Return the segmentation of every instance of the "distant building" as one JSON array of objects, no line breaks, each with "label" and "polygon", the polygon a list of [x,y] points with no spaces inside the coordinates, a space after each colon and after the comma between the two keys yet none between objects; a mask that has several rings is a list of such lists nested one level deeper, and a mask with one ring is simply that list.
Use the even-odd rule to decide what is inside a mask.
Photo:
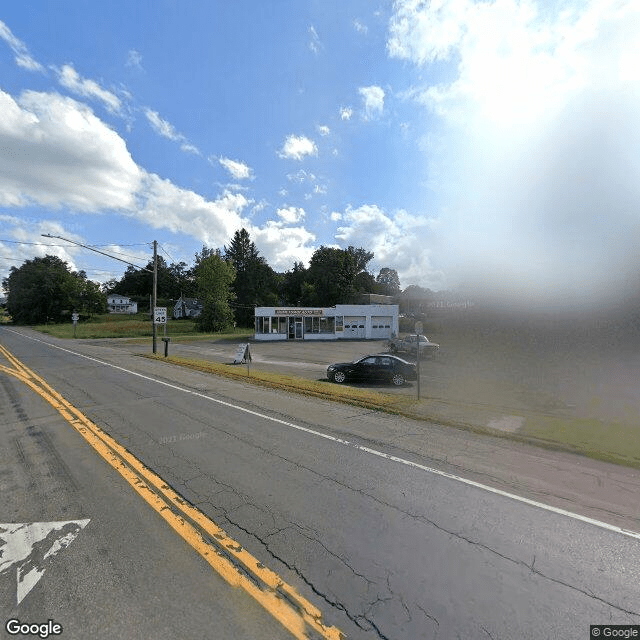
[{"label": "distant building", "polygon": [[195,318],[201,315],[203,308],[203,303],[195,298],[187,298],[181,296],[174,306],[173,315],[174,319],[185,318]]},{"label": "distant building", "polygon": [[129,297],[115,294],[111,294],[107,296],[107,305],[109,313],[132,314],[137,314],[137,302],[131,301]]},{"label": "distant building", "polygon": [[388,339],[398,334],[398,305],[385,304],[381,305],[337,305],[333,307],[298,308],[290,307],[256,307],[255,312],[255,339],[266,341],[291,340],[379,339]]}]

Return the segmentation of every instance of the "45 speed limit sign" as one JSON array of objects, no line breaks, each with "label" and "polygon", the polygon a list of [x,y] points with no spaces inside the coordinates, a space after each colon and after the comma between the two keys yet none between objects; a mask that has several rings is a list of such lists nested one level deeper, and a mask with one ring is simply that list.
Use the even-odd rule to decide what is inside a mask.
[{"label": "45 speed limit sign", "polygon": [[167,324],[167,307],[154,307],[154,324]]}]

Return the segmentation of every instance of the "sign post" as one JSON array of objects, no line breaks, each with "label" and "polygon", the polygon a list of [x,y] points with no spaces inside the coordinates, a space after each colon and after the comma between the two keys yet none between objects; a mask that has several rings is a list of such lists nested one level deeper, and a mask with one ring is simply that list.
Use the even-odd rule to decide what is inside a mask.
[{"label": "sign post", "polygon": [[417,379],[417,399],[420,400],[420,336],[423,330],[423,325],[421,321],[417,321],[415,324],[416,340],[416,357]]},{"label": "sign post", "polygon": [[72,314],[73,328],[73,337],[75,340],[76,336],[76,333],[77,323],[79,319],[79,315],[76,311]]},{"label": "sign post", "polygon": [[167,355],[167,351],[168,343],[166,340],[167,312],[167,307],[154,307],[153,322],[154,343],[154,347],[155,347],[156,325],[160,324],[164,326],[164,334],[165,338],[162,339],[165,341],[165,358]]}]

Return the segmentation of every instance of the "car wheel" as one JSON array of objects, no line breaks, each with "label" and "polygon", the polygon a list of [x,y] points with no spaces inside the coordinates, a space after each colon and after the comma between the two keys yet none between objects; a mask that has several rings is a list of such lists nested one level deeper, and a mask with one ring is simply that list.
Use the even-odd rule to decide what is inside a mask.
[{"label": "car wheel", "polygon": [[405,379],[403,375],[398,373],[397,373],[393,375],[391,380],[393,384],[397,386],[401,386],[405,383]]},{"label": "car wheel", "polygon": [[333,377],[333,381],[337,383],[342,383],[345,381],[346,377],[345,373],[341,371],[338,371],[334,373]]}]

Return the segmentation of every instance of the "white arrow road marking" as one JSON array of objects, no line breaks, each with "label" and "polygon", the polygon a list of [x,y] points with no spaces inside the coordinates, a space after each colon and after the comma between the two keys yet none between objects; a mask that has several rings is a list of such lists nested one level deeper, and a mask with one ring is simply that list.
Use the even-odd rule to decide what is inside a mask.
[{"label": "white arrow road marking", "polygon": [[16,565],[17,589],[17,603],[19,604],[37,583],[55,556],[70,545],[84,527],[89,523],[89,519],[71,521],[24,523],[0,523],[0,576]]}]

